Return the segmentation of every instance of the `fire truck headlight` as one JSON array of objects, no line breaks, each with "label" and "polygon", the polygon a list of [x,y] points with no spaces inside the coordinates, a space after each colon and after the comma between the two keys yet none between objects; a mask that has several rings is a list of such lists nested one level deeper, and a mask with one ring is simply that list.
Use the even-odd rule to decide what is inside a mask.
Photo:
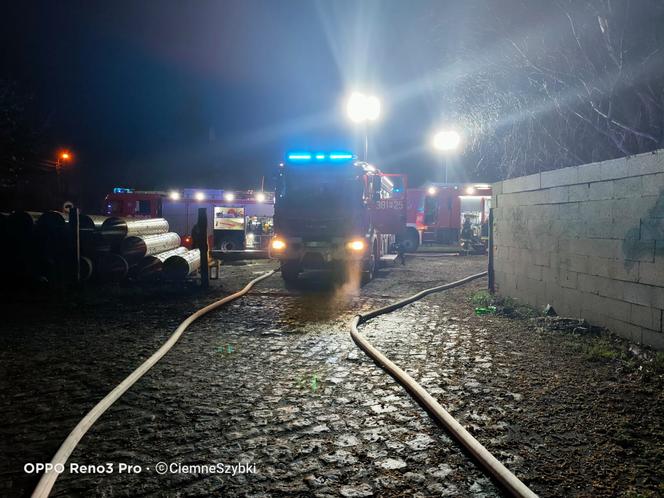
[{"label": "fire truck headlight", "polygon": [[277,251],[282,250],[286,248],[286,243],[282,240],[278,239],[274,239],[271,244],[272,249]]},{"label": "fire truck headlight", "polygon": [[348,242],[347,247],[349,250],[359,252],[364,250],[365,248],[365,242],[362,240],[357,239],[359,240],[355,240]]},{"label": "fire truck headlight", "polygon": [[170,199],[176,201],[180,200],[181,197],[179,192],[177,191],[171,191],[169,195]]}]

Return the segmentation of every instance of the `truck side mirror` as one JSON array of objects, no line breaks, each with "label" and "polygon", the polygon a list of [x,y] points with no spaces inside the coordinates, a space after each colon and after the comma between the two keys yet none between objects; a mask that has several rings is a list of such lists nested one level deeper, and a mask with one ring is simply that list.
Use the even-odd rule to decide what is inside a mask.
[{"label": "truck side mirror", "polygon": [[376,175],[372,176],[371,183],[371,197],[373,201],[379,201],[381,198],[381,177]]}]

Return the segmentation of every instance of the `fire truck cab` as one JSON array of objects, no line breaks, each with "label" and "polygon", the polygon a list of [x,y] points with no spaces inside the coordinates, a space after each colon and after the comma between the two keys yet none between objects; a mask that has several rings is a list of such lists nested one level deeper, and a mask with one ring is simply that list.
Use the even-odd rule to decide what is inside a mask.
[{"label": "fire truck cab", "polygon": [[465,219],[470,219],[473,230],[479,238],[482,234],[484,225],[488,222],[488,216],[491,199],[491,186],[487,184],[452,184],[434,183],[425,187],[408,190],[408,228],[407,237],[404,244],[408,251],[415,251],[420,244],[433,243],[449,245],[455,245],[459,243],[461,229]]},{"label": "fire truck cab", "polygon": [[363,281],[371,280],[380,261],[393,260],[397,257],[395,247],[396,237],[404,233],[406,226],[406,176],[385,174],[370,164],[358,161],[352,154],[344,152],[302,152],[289,154],[279,169],[275,205],[275,235],[270,245],[270,257],[280,260],[282,277],[287,281],[294,281],[301,272],[310,269],[328,269],[341,271],[348,275],[361,272]]}]

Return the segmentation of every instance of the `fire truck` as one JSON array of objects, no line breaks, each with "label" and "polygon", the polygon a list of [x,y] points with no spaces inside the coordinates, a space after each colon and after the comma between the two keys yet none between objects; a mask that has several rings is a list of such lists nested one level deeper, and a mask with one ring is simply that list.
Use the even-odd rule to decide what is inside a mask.
[{"label": "fire truck", "polygon": [[396,260],[396,238],[404,234],[406,226],[406,176],[386,174],[369,164],[357,161],[354,155],[344,152],[299,152],[289,154],[279,168],[275,204],[275,235],[270,245],[270,257],[280,260],[282,277],[286,282],[296,280],[301,272],[310,269],[331,269],[349,275],[361,272],[362,282],[371,280],[380,261]]},{"label": "fire truck", "polygon": [[470,222],[472,229],[477,237],[484,237],[491,199],[491,186],[487,184],[456,184],[432,183],[425,187],[408,189],[408,199],[407,232],[402,244],[407,251],[414,252],[421,244],[434,243],[449,245],[455,245],[459,244],[462,225],[467,218]]},{"label": "fire truck", "polygon": [[269,241],[273,235],[274,193],[265,191],[226,191],[218,189],[197,189],[189,188],[167,192],[155,191],[137,191],[125,188],[115,188],[113,193],[106,196],[105,205],[105,215],[121,217],[163,217],[168,221],[170,230],[179,234],[186,246],[191,244],[191,234],[198,217],[198,208],[207,208],[208,230],[211,252],[221,259],[233,259],[239,256],[267,257]]},{"label": "fire truck", "polygon": [[168,196],[168,192],[154,191],[145,191],[135,190],[130,188],[116,187],[112,192],[106,196],[103,212],[108,216],[138,218],[151,218],[162,217],[162,200]]}]

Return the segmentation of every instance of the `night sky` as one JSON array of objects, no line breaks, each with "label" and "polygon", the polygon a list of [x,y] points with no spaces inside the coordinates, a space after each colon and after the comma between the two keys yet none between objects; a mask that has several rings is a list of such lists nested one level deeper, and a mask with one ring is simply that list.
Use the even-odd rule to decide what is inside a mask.
[{"label": "night sky", "polygon": [[[463,2],[415,1],[220,0],[216,1],[58,2],[18,2],[2,15],[2,77],[17,82],[20,90],[33,97],[34,119],[45,126],[44,144],[69,147],[76,155],[76,169],[86,187],[102,191],[116,185],[163,189],[176,187],[255,188],[264,174],[269,181],[275,166],[289,149],[348,149],[360,152],[352,124],[346,119],[343,100],[353,89],[368,90],[382,97],[382,118],[370,130],[370,160],[384,170],[409,173],[412,185],[439,178],[439,161],[429,145],[431,132],[445,121],[446,88],[439,76],[452,61],[464,35],[465,12]],[[467,169],[462,155],[455,164],[459,180]]]}]

